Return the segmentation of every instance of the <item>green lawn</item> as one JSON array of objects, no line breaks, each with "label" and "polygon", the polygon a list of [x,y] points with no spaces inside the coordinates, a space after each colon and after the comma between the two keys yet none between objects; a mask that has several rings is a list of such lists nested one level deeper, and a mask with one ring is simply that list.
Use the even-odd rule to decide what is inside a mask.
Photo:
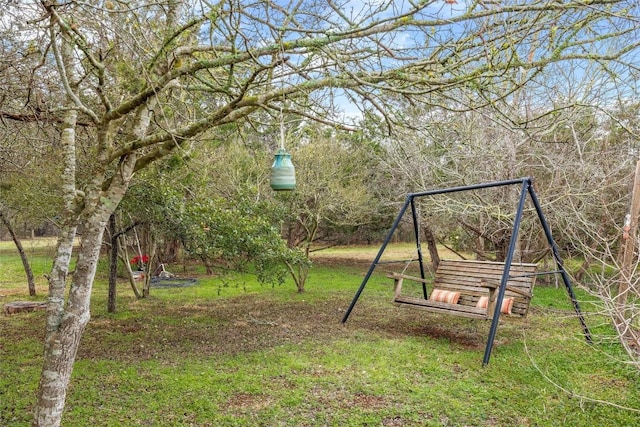
[{"label": "green lawn", "polygon": [[[136,300],[125,282],[119,285],[118,313],[106,313],[106,280],[101,276],[95,286],[91,321],[85,333],[77,359],[62,425],[67,426],[540,426],[632,426],[640,424],[640,379],[637,371],[624,364],[622,352],[603,319],[591,314],[586,318],[596,337],[594,345],[586,344],[563,289],[537,287],[529,319],[501,322],[489,367],[481,366],[489,323],[432,314],[392,306],[391,284],[381,273],[373,276],[346,325],[339,323],[367,268],[367,263],[347,266],[321,262],[312,270],[305,294],[297,294],[292,282],[275,287],[259,285],[249,276],[201,279],[197,286],[187,288],[153,289],[151,299]],[[44,313],[38,312],[0,317],[0,425],[28,427],[41,364]],[[29,300],[23,278],[2,273],[0,301]],[[6,250],[0,254],[3,270],[16,262]],[[50,265],[43,254],[42,266]]]}]

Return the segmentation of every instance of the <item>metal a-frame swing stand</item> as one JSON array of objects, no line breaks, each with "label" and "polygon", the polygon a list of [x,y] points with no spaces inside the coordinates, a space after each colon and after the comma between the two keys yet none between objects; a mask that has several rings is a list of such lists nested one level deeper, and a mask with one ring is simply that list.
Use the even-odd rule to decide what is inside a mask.
[{"label": "metal a-frame swing stand", "polygon": [[[423,197],[457,192],[521,184],[520,197],[513,225],[513,229],[506,258],[496,303],[483,360],[483,366],[488,365],[498,325],[502,304],[510,275],[510,270],[514,255],[519,230],[527,196],[531,199],[552,252],[553,257],[556,263],[557,270],[553,271],[534,273],[538,275],[553,274],[560,274],[561,276],[581,325],[586,341],[592,344],[592,338],[576,297],[568,274],[565,269],[556,244],[552,236],[550,228],[544,216],[538,199],[532,184],[532,177],[448,188],[408,194],[400,211],[354,297],[343,317],[342,323],[346,322],[373,272],[379,263],[382,256],[401,220],[409,206],[411,207],[417,250],[417,260],[419,264],[421,278],[425,279],[423,260],[420,242],[419,221],[416,211],[415,199]],[[423,292],[426,294],[426,287]]]}]

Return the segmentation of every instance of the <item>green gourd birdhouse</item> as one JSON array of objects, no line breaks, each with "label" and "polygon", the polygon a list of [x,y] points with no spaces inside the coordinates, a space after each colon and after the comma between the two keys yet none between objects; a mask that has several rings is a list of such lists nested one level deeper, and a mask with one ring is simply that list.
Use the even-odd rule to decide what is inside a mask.
[{"label": "green gourd birdhouse", "polygon": [[271,170],[271,178],[270,182],[271,188],[275,191],[290,191],[296,188],[295,168],[291,160],[291,155],[286,152],[284,148],[281,148],[275,155]]}]

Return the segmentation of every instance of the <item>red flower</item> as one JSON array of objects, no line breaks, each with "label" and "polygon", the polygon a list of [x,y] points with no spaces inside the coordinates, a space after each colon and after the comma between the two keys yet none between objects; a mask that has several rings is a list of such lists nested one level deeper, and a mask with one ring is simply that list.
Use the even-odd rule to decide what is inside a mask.
[{"label": "red flower", "polygon": [[136,265],[140,263],[141,261],[144,265],[145,264],[147,263],[149,259],[147,255],[141,255],[143,256],[137,255],[131,259],[130,262],[132,264]]}]

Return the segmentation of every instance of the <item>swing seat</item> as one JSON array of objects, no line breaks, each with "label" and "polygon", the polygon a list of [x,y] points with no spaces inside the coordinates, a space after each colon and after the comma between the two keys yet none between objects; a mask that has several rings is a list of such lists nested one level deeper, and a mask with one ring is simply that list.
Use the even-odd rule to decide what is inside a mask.
[{"label": "swing seat", "polygon": [[[392,273],[387,276],[394,280],[395,288],[393,301],[399,305],[417,308],[431,312],[447,314],[477,319],[493,319],[497,295],[505,265],[499,262],[467,260],[441,260],[435,275],[432,286],[430,280],[399,273]],[[528,263],[512,263],[500,314],[525,318],[528,312],[536,277],[537,265]],[[421,283],[428,287],[429,298],[402,295],[403,280]]]}]

